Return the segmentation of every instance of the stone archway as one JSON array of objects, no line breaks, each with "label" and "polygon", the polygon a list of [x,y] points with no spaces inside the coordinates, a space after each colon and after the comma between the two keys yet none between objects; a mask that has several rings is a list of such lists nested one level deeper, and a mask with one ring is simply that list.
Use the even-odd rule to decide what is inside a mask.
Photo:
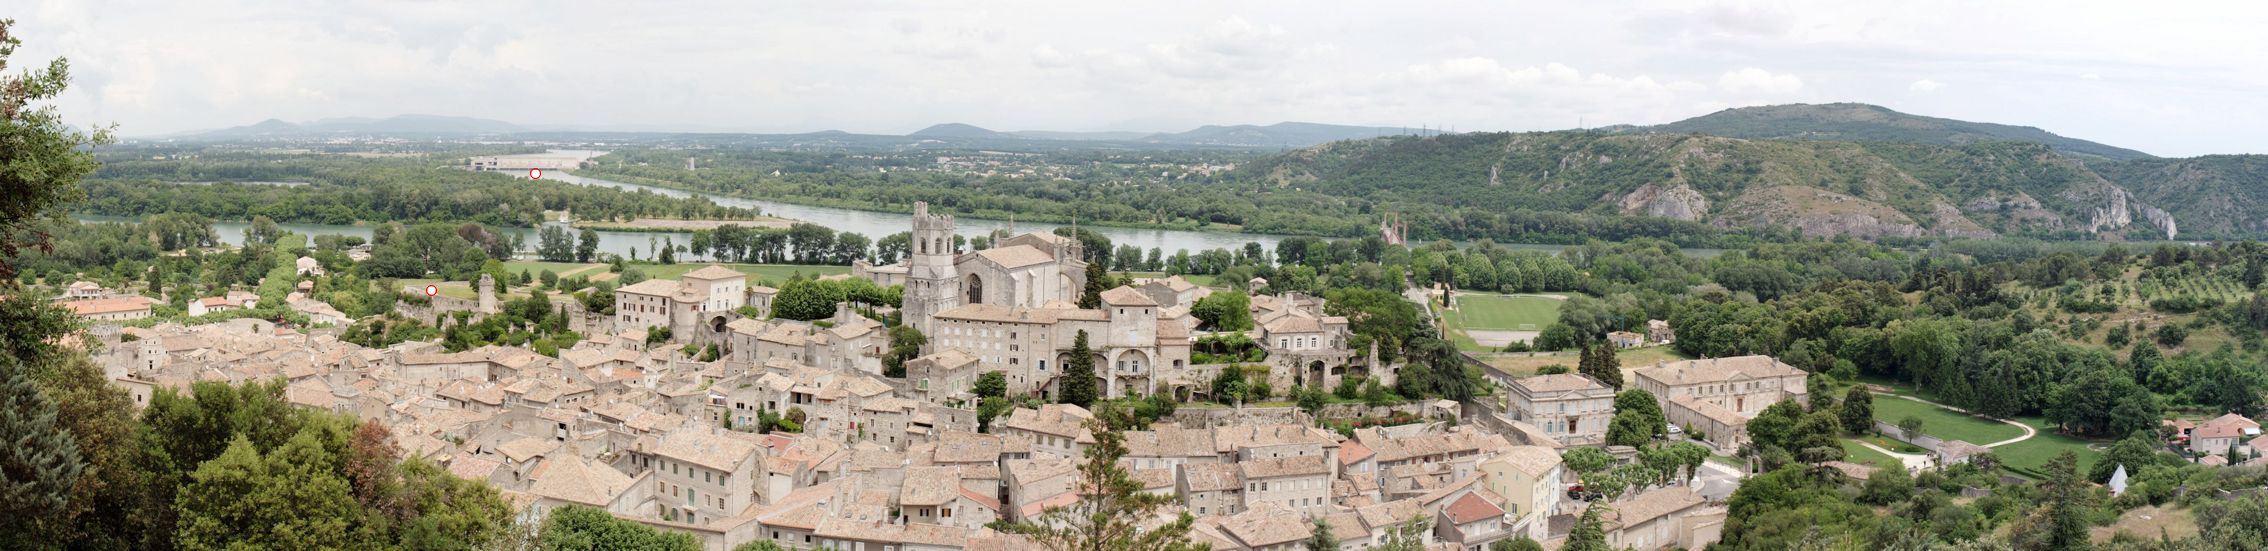
[{"label": "stone archway", "polygon": [[1314,360],[1309,363],[1304,371],[1306,374],[1306,378],[1314,384],[1321,385],[1328,384],[1327,372],[1324,361],[1319,360]]},{"label": "stone archway", "polygon": [[722,334],[726,333],[729,329],[727,326],[729,321],[725,316],[720,315],[712,317],[709,321],[708,326],[713,333]]}]

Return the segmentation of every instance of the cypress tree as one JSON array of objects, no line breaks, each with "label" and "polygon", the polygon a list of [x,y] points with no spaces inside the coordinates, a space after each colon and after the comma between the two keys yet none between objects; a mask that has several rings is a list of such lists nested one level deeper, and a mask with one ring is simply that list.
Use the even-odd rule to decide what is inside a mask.
[{"label": "cypress tree", "polygon": [[1060,402],[1085,407],[1091,406],[1098,396],[1094,359],[1090,348],[1088,335],[1083,329],[1075,333],[1075,338],[1068,362],[1064,366],[1063,380],[1060,385]]}]

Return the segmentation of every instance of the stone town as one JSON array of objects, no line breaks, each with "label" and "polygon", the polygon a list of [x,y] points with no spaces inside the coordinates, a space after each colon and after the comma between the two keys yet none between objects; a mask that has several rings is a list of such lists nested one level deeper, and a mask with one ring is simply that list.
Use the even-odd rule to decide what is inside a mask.
[{"label": "stone town", "polygon": [[[882,376],[889,328],[846,305],[816,322],[744,317],[744,305],[767,311],[776,290],[751,284],[743,273],[716,265],[620,288],[613,316],[578,316],[576,329],[590,336],[552,358],[525,348],[491,346],[450,353],[426,341],[373,350],[339,340],[336,328],[297,330],[250,318],[190,327],[118,328],[114,322],[148,316],[149,304],[86,285],[69,289],[73,310],[97,325],[106,370],[143,404],[157,387],[186,389],[191,382],[286,380],[288,401],[302,407],[347,412],[388,423],[407,454],[434,460],[458,476],[494,483],[535,518],[559,506],[584,505],[665,530],[691,533],[716,551],[762,539],[798,549],[1025,549],[1033,542],[985,527],[996,521],[1026,521],[1079,499],[1078,467],[1096,413],[1067,403],[1015,408],[980,433],[972,387],[982,373],[1002,372],[1011,397],[1060,394],[1076,334],[1086,333],[1103,395],[1203,398],[1220,366],[1193,363],[1194,303],[1213,291],[1173,276],[1107,290],[1093,309],[1073,305],[1087,278],[1078,240],[1038,233],[1012,236],[983,251],[955,250],[952,218],[917,205],[909,258],[894,266],[857,265],[850,276],[903,287],[902,320],[930,338],[902,379]],[[1282,550],[1298,547],[1318,521],[1330,526],[1341,550],[1368,549],[1412,517],[1430,521],[1421,537],[1439,549],[1483,550],[1496,541],[1523,536],[1557,545],[1586,503],[1567,490],[1580,481],[1560,460],[1565,448],[1602,445],[1613,393],[1587,376],[1561,374],[1499,381],[1506,411],[1427,403],[1418,422],[1333,433],[1291,407],[1185,408],[1144,430],[1126,432],[1126,465],[1151,493],[1175,497],[1196,520],[1192,537],[1217,549]],[[1717,450],[1738,447],[1746,419],[1774,400],[1804,397],[1804,374],[1768,357],[1692,361],[1637,369],[1634,384],[1659,396],[1672,422],[1703,426]],[[1265,350],[1272,385],[1334,385],[1351,373],[1391,382],[1398,366],[1372,364],[1376,351],[1350,349],[1349,319],[1331,315],[1321,298],[1285,293],[1252,296],[1250,338]],[[1725,493],[1694,482],[1623,496],[1605,523],[1612,541],[1639,549],[1694,548],[1714,541],[1725,517]],[[496,312],[496,297],[484,281],[478,301],[435,302],[430,308]],[[249,308],[256,297],[233,295],[197,302],[204,309]],[[754,432],[767,414],[795,419],[800,431]],[[679,351],[687,343],[719,345],[726,352],[707,362]],[[672,342],[647,345],[651,327],[670,327]],[[295,293],[289,301],[314,317],[320,304]]]}]

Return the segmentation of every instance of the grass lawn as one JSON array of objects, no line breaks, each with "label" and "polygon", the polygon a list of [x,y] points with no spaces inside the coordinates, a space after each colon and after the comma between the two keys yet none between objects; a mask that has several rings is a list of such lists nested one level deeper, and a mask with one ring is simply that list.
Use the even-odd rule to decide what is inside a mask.
[{"label": "grass lawn", "polygon": [[[799,273],[809,276],[821,276],[837,274],[848,274],[850,270],[849,266],[799,265],[727,264],[722,265],[750,275],[752,284],[768,282],[769,286],[775,287],[787,281],[793,275]],[[685,263],[666,265],[640,263],[631,265],[653,279],[678,279],[685,273],[710,265],[705,263]]]},{"label": "grass lawn", "polygon": [[515,274],[525,270],[532,275],[540,275],[544,270],[549,270],[563,278],[581,274],[587,275],[593,271],[603,272],[606,265],[601,263],[544,262],[538,261],[514,261],[502,263],[506,270]]},{"label": "grass lawn", "polygon": [[1711,454],[1707,460],[1745,471],[1749,466],[1747,462],[1741,459],[1733,457],[1721,455]]},{"label": "grass lawn", "polygon": [[1846,452],[1845,461],[1853,463],[1872,465],[1880,467],[1903,468],[1903,463],[1897,459],[1861,445],[1851,439],[1844,439],[1841,444]]},{"label": "grass lawn", "polygon": [[2086,472],[2101,453],[2088,447],[2092,442],[2053,432],[2042,418],[2021,418],[2017,420],[2033,427],[2038,431],[2038,435],[2025,441],[1994,448],[1993,452],[2004,464],[2010,472],[2034,478],[2042,478],[2043,467],[2057,455],[2066,450],[2076,451],[2078,458],[2078,466],[2081,472]]},{"label": "grass lawn", "polygon": [[1446,314],[1452,328],[1463,329],[1517,331],[1538,331],[1558,319],[1558,309],[1564,300],[1540,296],[1510,295],[1460,294],[1456,299],[1457,307]]},{"label": "grass lawn", "polygon": [[1876,396],[1872,403],[1875,419],[1895,425],[1904,418],[1911,416],[1923,420],[1921,432],[1943,439],[1960,440],[1979,445],[1987,444],[2021,436],[2023,431],[2016,427],[1996,421],[1952,411],[1928,404],[1896,397]]}]

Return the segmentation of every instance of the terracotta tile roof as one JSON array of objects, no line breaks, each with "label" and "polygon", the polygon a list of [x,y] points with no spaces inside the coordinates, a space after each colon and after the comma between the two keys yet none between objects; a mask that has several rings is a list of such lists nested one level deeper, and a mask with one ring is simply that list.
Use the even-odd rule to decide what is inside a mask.
[{"label": "terracotta tile roof", "polygon": [[1104,291],[1101,295],[1102,303],[1117,306],[1142,307],[1154,307],[1158,304],[1147,295],[1129,287],[1121,286]]},{"label": "terracotta tile roof", "polygon": [[616,290],[617,294],[625,293],[667,297],[676,295],[680,288],[679,282],[674,280],[650,279],[634,284],[622,287]]},{"label": "terracotta tile roof", "polygon": [[1328,476],[1331,471],[1323,456],[1294,456],[1290,457],[1256,459],[1237,463],[1245,480],[1297,476]]},{"label": "terracotta tile roof", "polygon": [[654,455],[685,461],[719,471],[733,471],[737,465],[756,456],[757,444],[751,441],[719,434],[707,429],[692,429],[688,428],[670,432],[661,436],[653,452]]},{"label": "terracotta tile roof", "polygon": [[1241,542],[1248,548],[1260,548],[1298,541],[1311,536],[1312,524],[1296,512],[1270,506],[1263,506],[1230,516],[1220,523],[1221,529]]},{"label": "terracotta tile roof", "polygon": [[[1803,371],[1768,356],[1758,355],[1682,361],[1633,370],[1634,376],[1660,382],[1667,386],[1674,386],[1805,375]],[[1787,389],[1791,392],[1801,392],[1801,389]]]},{"label": "terracotta tile roof", "polygon": [[634,483],[631,478],[607,465],[590,462],[571,454],[564,454],[557,457],[548,459],[528,475],[533,481],[527,491],[532,494],[595,507],[607,507]]},{"label": "terracotta tile roof", "polygon": [[1374,457],[1374,451],[1354,440],[1342,441],[1339,458],[1342,465],[1352,465]]},{"label": "terracotta tile roof", "polygon": [[913,467],[907,469],[899,494],[899,500],[902,504],[910,506],[936,506],[945,504],[960,494],[961,484],[958,467]]},{"label": "terracotta tile roof", "polygon": [[745,278],[746,275],[738,271],[718,265],[713,264],[684,274],[679,279],[720,280],[738,278]]},{"label": "terracotta tile roof", "polygon": [[1461,525],[1492,518],[1502,519],[1506,511],[1500,506],[1485,499],[1479,493],[1466,493],[1443,509],[1443,513],[1454,524]]},{"label": "terracotta tile roof", "polygon": [[1237,490],[1242,487],[1241,471],[1235,463],[1186,463],[1179,466],[1180,473],[1187,490],[1192,492]]},{"label": "terracotta tile roof", "polygon": [[1023,430],[1061,437],[1072,437],[1081,443],[1093,443],[1092,435],[1084,426],[1084,422],[1095,417],[1085,409],[1073,404],[1047,404],[1036,410],[1021,408],[1012,411],[1009,418],[1002,426],[1011,429]]},{"label": "terracotta tile roof", "polygon": [[157,302],[152,299],[140,296],[106,298],[68,301],[62,304],[80,316],[88,316],[145,310],[149,309]]},{"label": "terracotta tile roof", "polygon": [[1512,385],[1534,392],[1561,392],[1577,390],[1604,390],[1608,388],[1587,376],[1571,373],[1559,373],[1522,378],[1512,381]]},{"label": "terracotta tile roof", "polygon": [[1602,525],[1627,527],[1646,523],[1682,510],[1701,505],[1706,500],[1688,486],[1673,486],[1650,491],[1612,504],[1612,509],[1601,515]]},{"label": "terracotta tile roof", "polygon": [[1559,454],[1553,449],[1539,446],[1512,446],[1506,448],[1500,453],[1486,462],[1491,463],[1500,463],[1511,466],[1532,477],[1541,476],[1561,464],[1562,460]]}]

